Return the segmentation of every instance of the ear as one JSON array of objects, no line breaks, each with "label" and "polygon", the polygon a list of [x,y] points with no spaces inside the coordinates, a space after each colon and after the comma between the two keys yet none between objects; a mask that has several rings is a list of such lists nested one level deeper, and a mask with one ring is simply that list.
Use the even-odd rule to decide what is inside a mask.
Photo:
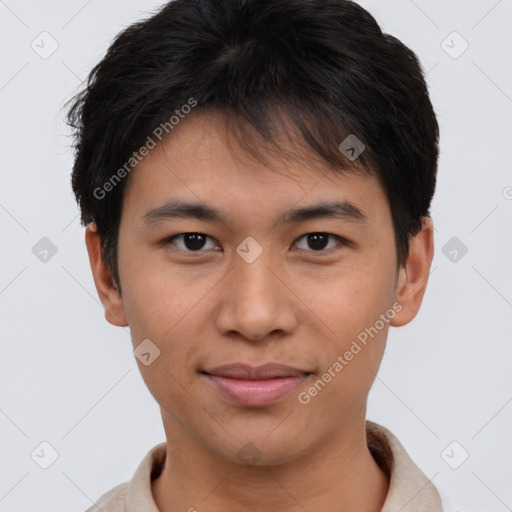
[{"label": "ear", "polygon": [[86,227],[85,238],[91,268],[98,295],[104,307],[106,320],[113,325],[123,327],[128,325],[124,309],[122,298],[118,290],[109,267],[102,257],[100,239],[95,223],[91,223]]},{"label": "ear", "polygon": [[396,295],[395,300],[403,307],[390,322],[391,325],[397,327],[408,324],[417,314],[420,308],[426,288],[430,271],[434,250],[434,232],[432,220],[428,217],[424,217],[422,221],[422,227],[419,233],[410,238],[409,248],[409,252],[405,266],[400,267],[397,283]]}]

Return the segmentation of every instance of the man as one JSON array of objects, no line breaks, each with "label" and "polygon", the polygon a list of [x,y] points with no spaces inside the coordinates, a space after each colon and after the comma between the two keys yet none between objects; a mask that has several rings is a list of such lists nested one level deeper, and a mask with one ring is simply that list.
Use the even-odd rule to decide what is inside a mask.
[{"label": "man", "polygon": [[121,484],[102,496],[96,505],[104,511],[282,511],[441,512],[439,494],[389,430],[365,419],[367,398],[383,355],[389,327],[409,324],[420,308],[433,255],[433,226],[429,214],[437,170],[439,129],[419,62],[413,52],[394,37],[382,33],[373,16],[351,1],[176,0],[164,6],[157,14],[122,31],[91,75],[84,91],[75,98],[68,118],[75,131],[76,157],[72,182],[86,228],[86,243],[97,290],[110,324],[130,327],[134,351],[142,376],[161,410],[167,440],[149,451],[130,482]]}]

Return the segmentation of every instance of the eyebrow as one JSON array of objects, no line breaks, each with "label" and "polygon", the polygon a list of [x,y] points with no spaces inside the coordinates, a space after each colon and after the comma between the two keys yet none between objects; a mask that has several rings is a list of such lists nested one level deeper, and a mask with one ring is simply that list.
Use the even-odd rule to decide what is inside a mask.
[{"label": "eyebrow", "polygon": [[[179,200],[169,200],[163,204],[148,211],[143,217],[143,224],[148,227],[166,220],[180,218],[227,223],[228,217],[225,212],[211,206],[199,203]],[[344,201],[321,202],[317,202],[304,207],[296,208],[290,210],[284,214],[277,224],[286,224],[303,222],[312,220],[333,218],[353,222],[357,222],[362,224],[367,222],[367,217],[357,206],[350,202],[343,200]]]}]

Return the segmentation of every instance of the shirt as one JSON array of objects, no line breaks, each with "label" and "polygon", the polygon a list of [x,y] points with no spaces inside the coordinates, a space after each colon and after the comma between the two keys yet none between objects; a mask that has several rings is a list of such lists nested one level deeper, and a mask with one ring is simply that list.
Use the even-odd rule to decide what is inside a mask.
[{"label": "shirt", "polygon": [[[395,436],[388,430],[382,426],[367,420],[366,424],[367,440],[369,449],[377,463],[387,475],[389,479],[389,490],[381,512],[443,512],[440,495],[432,483],[415,464]],[[104,512],[159,512],[153,497],[151,485],[152,480],[158,476],[163,468],[166,456],[166,443],[164,442],[153,447],[143,458],[130,481],[120,484],[101,496],[97,504],[89,508],[86,512],[95,512],[99,508]]]}]

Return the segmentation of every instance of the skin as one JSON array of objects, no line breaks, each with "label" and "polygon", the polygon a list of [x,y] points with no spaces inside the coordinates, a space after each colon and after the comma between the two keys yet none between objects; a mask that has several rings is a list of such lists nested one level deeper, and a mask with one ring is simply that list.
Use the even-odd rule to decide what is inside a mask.
[{"label": "skin", "polygon": [[[110,324],[130,327],[134,349],[148,337],[162,352],[148,367],[137,360],[143,378],[160,407],[167,440],[167,462],[161,475],[151,484],[155,501],[162,512],[186,511],[194,507],[200,512],[247,510],[268,511],[380,511],[390,484],[367,448],[365,425],[367,397],[385,349],[388,324],[305,406],[298,401],[297,394],[308,389],[349,347],[356,337],[396,303],[402,308],[388,323],[394,326],[405,325],[415,317],[423,300],[433,255],[433,227],[430,219],[425,217],[422,230],[412,239],[406,265],[397,270],[394,234],[390,210],[384,190],[376,177],[359,174],[337,174],[302,147],[289,148],[297,158],[283,158],[254,134],[266,162],[252,158],[221,130],[223,116],[212,112],[191,114],[133,170],[125,189],[119,235],[118,256],[121,296],[100,253],[100,241],[93,223],[86,229],[86,243],[97,290]],[[277,361],[313,373],[301,387],[278,402],[265,407],[247,408],[232,403],[206,380],[199,370],[233,362],[244,362],[254,365]],[[226,222],[176,218],[145,225],[143,215],[172,198],[201,202],[226,211]],[[333,217],[289,224],[277,223],[289,209],[331,200],[345,200],[357,206],[366,216],[365,223]],[[264,249],[256,260],[248,264],[235,249],[249,235]],[[182,237],[168,241],[171,236],[193,232],[209,235],[200,253],[189,250]],[[316,252],[304,235],[320,232],[345,238],[347,245],[330,236],[327,247]],[[254,444],[261,458],[253,465],[244,465],[236,453],[248,443]]]}]

